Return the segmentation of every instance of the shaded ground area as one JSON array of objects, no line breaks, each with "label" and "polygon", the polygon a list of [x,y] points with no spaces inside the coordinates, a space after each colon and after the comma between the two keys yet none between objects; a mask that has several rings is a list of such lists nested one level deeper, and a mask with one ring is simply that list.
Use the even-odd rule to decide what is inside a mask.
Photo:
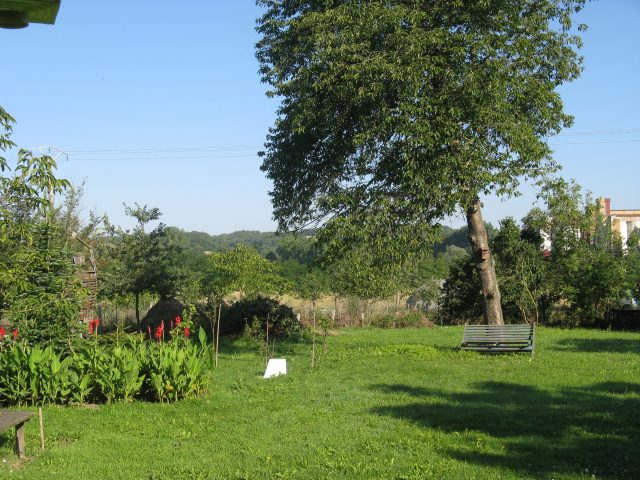
[{"label": "shaded ground area", "polygon": [[631,353],[640,354],[640,342],[635,339],[613,338],[565,338],[556,342],[555,348],[562,351],[571,351],[591,353]]},{"label": "shaded ground area", "polygon": [[374,413],[409,420],[427,428],[435,428],[450,434],[470,430],[501,439],[504,445],[504,453],[499,454],[484,452],[475,444],[449,450],[443,449],[443,453],[458,460],[475,464],[504,467],[528,475],[546,475],[556,472],[575,473],[578,466],[580,471],[602,478],[640,478],[640,456],[631,453],[640,446],[640,384],[617,382],[598,383],[578,388],[562,388],[556,395],[537,388],[512,383],[488,381],[474,384],[472,392],[455,393],[400,384],[376,385],[375,389],[389,392],[407,394],[415,399],[412,403],[373,408]]}]

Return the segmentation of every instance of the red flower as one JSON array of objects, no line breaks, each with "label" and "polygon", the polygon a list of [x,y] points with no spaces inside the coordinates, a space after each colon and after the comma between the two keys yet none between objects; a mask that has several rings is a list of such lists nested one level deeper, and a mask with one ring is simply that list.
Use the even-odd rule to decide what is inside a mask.
[{"label": "red flower", "polygon": [[13,340],[16,340],[19,334],[18,330],[19,329],[15,328],[12,333]]},{"label": "red flower", "polygon": [[5,328],[2,326],[0,326],[0,340],[1,340],[5,337],[6,333]]},{"label": "red flower", "polygon": [[164,337],[164,321],[162,321],[160,325],[156,328],[154,336],[159,343]]},{"label": "red flower", "polygon": [[184,334],[185,338],[188,338],[190,334],[190,331],[188,327],[185,327],[184,330]]},{"label": "red flower", "polygon": [[96,334],[97,332],[97,328],[100,322],[99,319],[94,319],[89,322],[88,327],[89,334],[93,334],[95,330]]},{"label": "red flower", "polygon": [[180,315],[179,315],[175,317],[176,325],[180,325],[182,320]]},{"label": "red flower", "polygon": [[151,338],[151,330],[150,326],[148,326],[148,330],[149,338]]}]

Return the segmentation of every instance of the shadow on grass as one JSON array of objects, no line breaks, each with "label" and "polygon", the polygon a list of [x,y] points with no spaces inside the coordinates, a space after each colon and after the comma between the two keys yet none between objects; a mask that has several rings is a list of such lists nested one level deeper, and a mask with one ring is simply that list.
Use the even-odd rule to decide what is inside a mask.
[{"label": "shadow on grass", "polygon": [[605,339],[599,338],[595,339],[577,338],[569,338],[558,341],[551,347],[561,351],[572,351],[590,353],[635,353],[640,354],[640,341],[633,339],[623,339],[617,338]]},{"label": "shadow on grass", "polygon": [[0,448],[3,448],[9,446],[13,447],[13,446],[15,442],[15,436],[14,429],[12,428],[0,433]]},{"label": "shadow on grass", "polygon": [[636,455],[640,442],[640,385],[620,382],[599,383],[583,388],[566,388],[557,393],[550,393],[534,387],[502,382],[484,382],[475,384],[472,392],[454,393],[400,385],[374,385],[376,391],[409,395],[413,401],[399,405],[384,406],[373,409],[373,413],[409,420],[421,426],[449,433],[470,431],[488,435],[503,444],[498,453],[477,446],[477,435],[451,437],[451,447],[441,446],[442,453],[460,461],[478,465],[507,468],[521,475],[544,476],[555,474],[593,474],[600,478],[640,478],[640,456]]}]

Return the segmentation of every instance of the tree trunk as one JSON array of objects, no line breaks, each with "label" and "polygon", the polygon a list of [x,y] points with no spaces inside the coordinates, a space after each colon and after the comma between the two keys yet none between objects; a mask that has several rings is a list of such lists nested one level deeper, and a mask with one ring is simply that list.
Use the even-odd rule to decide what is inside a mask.
[{"label": "tree trunk", "polygon": [[501,297],[496,277],[493,259],[489,249],[488,239],[482,217],[479,198],[475,198],[466,210],[466,215],[468,227],[468,235],[481,283],[484,302],[484,316],[486,324],[495,325],[503,325],[504,323],[501,306]]},{"label": "tree trunk", "polygon": [[136,324],[139,329],[140,327],[140,313],[139,304],[140,296],[138,292],[136,292],[135,295],[135,306]]}]

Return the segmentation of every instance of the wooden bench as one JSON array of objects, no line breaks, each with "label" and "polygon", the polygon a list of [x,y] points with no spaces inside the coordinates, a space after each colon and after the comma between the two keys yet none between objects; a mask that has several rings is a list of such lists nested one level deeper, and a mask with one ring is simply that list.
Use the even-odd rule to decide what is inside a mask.
[{"label": "wooden bench", "polygon": [[464,350],[471,350],[487,352],[529,352],[534,353],[535,329],[534,325],[524,324],[515,324],[511,325],[465,325],[463,339],[461,348]]},{"label": "wooden bench", "polygon": [[3,431],[12,427],[15,427],[16,439],[16,447],[19,458],[23,459],[25,457],[24,440],[24,423],[32,417],[35,413],[24,411],[20,411],[0,410],[0,431]]}]

